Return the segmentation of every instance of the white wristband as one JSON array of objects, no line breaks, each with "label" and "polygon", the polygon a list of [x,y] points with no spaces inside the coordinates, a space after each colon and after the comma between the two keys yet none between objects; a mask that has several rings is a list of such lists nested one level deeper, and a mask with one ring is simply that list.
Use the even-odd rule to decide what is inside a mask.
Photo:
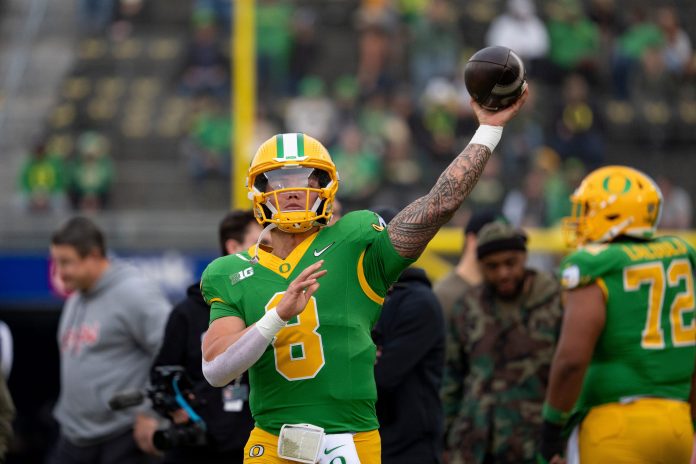
[{"label": "white wristband", "polygon": [[502,137],[503,128],[502,126],[480,125],[470,142],[470,144],[478,144],[486,146],[493,152]]},{"label": "white wristband", "polygon": [[287,322],[281,319],[277,313],[276,308],[272,308],[271,310],[267,311],[261,319],[256,322],[256,327],[262,335],[265,338],[269,341],[277,334],[279,330],[286,326]]}]

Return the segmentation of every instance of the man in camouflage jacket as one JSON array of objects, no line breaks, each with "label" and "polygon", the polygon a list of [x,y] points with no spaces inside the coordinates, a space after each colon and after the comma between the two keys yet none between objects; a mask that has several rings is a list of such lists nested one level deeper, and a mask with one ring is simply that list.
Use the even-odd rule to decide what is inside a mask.
[{"label": "man in camouflage jacket", "polygon": [[541,412],[551,362],[561,323],[560,285],[552,274],[526,268],[526,235],[508,224],[497,221],[483,227],[478,235],[477,255],[484,282],[467,290],[454,306],[448,321],[447,361],[443,386],[443,403],[445,410],[449,464],[468,463],[519,464],[534,463],[535,441],[541,421]]}]

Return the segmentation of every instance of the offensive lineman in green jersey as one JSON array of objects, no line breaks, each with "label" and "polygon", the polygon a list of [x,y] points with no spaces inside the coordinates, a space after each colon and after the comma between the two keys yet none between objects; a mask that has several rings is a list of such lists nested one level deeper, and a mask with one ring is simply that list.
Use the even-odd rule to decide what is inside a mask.
[{"label": "offensive lineman in green jersey", "polygon": [[[330,155],[320,142],[304,134],[278,134],[262,144],[251,162],[246,185],[258,220],[270,234],[271,248],[253,246],[246,252],[214,260],[204,272],[201,285],[205,299],[211,306],[211,324],[203,340],[203,371],[210,384],[224,386],[248,368],[250,372],[250,404],[256,424],[245,449],[245,463],[286,463],[280,454],[304,462],[332,462],[373,464],[380,462],[380,444],[375,408],[376,392],[374,377],[375,348],[369,336],[387,290],[403,270],[419,256],[442,225],[450,219],[474,186],[501,135],[503,126],[517,113],[527,98],[526,89],[519,100],[508,108],[494,113],[471,103],[481,125],[465,149],[442,174],[431,191],[399,212],[387,227],[373,212],[355,211],[329,226],[339,179]],[[319,427],[327,434],[322,438],[316,434]],[[303,427],[286,427],[293,424],[311,424]]]},{"label": "offensive lineman in green jersey", "polygon": [[624,464],[689,464],[694,440],[692,422],[696,414],[696,328],[694,284],[695,251],[678,237],[654,237],[662,206],[662,195],[653,180],[635,169],[619,166],[599,168],[587,176],[572,196],[573,214],[564,224],[580,248],[564,260],[561,267],[565,301],[564,322],[551,370],[549,386],[543,412],[544,422],[540,455],[551,462],[561,462],[563,443],[561,431],[572,410],[583,420],[574,429],[568,444],[568,462]]}]

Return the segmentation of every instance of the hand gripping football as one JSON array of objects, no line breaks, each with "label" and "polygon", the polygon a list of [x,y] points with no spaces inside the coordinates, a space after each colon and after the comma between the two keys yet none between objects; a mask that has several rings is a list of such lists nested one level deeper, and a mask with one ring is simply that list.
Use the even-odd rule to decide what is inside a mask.
[{"label": "hand gripping football", "polygon": [[472,98],[484,108],[491,111],[497,111],[513,104],[523,93],[526,83],[526,73],[524,65],[520,57],[509,48],[500,46],[491,46],[480,50],[473,55],[467,63],[464,71],[465,85]]}]

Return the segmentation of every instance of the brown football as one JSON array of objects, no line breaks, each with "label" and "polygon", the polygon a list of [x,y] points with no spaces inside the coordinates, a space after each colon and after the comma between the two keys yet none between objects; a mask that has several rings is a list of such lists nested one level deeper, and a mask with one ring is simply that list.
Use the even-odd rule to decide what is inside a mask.
[{"label": "brown football", "polygon": [[484,108],[493,111],[497,111],[511,105],[519,98],[523,91],[526,83],[526,73],[523,61],[516,53],[507,47],[499,46],[490,46],[482,49],[475,53],[466,64],[464,72],[465,85],[472,98]]}]

